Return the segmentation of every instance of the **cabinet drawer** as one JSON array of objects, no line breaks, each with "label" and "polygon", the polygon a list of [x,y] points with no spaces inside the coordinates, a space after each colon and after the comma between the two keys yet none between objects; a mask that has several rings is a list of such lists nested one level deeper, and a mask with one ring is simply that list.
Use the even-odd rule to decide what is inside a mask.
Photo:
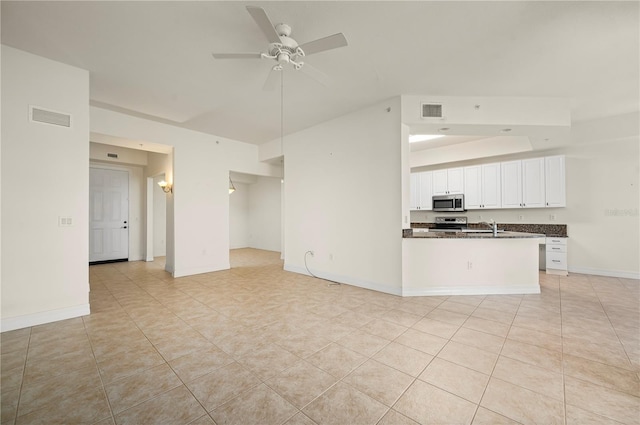
[{"label": "cabinet drawer", "polygon": [[553,245],[547,244],[546,247],[546,252],[554,252],[565,253],[567,252],[567,248],[566,245]]},{"label": "cabinet drawer", "polygon": [[567,258],[566,253],[548,252],[546,254],[546,269],[554,269],[567,270]]},{"label": "cabinet drawer", "polygon": [[567,245],[567,238],[549,237],[547,237],[546,240],[546,244],[549,245],[555,244],[558,245]]}]

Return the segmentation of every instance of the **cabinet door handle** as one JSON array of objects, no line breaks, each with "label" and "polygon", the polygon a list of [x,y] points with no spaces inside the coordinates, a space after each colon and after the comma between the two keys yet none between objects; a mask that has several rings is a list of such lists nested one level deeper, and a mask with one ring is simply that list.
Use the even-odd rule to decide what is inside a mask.
[{"label": "cabinet door handle", "polygon": [[559,262],[561,261],[559,260],[552,260],[552,262],[560,263]]},{"label": "cabinet door handle", "polygon": [[560,248],[556,247],[552,247],[552,250],[560,250]]}]

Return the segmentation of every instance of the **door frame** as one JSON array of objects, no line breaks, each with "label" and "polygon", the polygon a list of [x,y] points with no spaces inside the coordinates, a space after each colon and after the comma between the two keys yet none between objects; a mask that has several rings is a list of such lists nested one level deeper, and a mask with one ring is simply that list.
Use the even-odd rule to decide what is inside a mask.
[{"label": "door frame", "polygon": [[[145,223],[140,223],[136,218],[144,219],[144,205],[142,204],[144,193],[142,192],[144,183],[144,168],[140,166],[130,166],[113,163],[104,163],[91,160],[89,164],[89,168],[99,168],[128,172],[129,197],[128,204],[129,227],[128,238],[128,261],[138,261],[144,259],[144,254],[140,251],[144,244],[144,229]],[[138,184],[137,179],[131,178],[135,174],[140,174],[142,179]],[[139,204],[139,211],[135,208]]]}]

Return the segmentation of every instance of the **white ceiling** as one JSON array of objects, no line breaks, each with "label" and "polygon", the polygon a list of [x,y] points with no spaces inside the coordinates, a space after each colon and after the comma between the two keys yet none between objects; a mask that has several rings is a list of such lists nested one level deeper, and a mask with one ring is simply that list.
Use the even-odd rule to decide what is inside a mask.
[{"label": "white ceiling", "polygon": [[276,139],[280,134],[280,90],[266,92],[261,89],[273,62],[266,60],[214,60],[210,52],[257,52],[266,50],[265,38],[244,7],[249,4],[263,6],[274,23],[285,22],[293,28],[292,35],[300,44],[342,31],[350,46],[310,56],[305,60],[330,76],[334,82],[327,88],[293,69],[284,74],[284,133],[291,133],[396,95],[559,97],[571,99],[573,121],[620,114],[639,110],[639,2],[533,1],[422,1],[288,2],[199,1],[189,2],[115,1],[111,2],[1,1],[1,39],[4,44],[90,71],[91,104],[176,123],[183,127],[256,144]]}]

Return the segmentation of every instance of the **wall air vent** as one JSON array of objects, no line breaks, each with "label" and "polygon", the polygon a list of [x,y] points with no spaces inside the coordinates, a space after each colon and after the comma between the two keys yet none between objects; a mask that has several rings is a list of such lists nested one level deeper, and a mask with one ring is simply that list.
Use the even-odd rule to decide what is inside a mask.
[{"label": "wall air vent", "polygon": [[71,115],[67,114],[44,109],[39,107],[33,106],[29,106],[29,112],[30,120],[36,122],[60,126],[69,128],[71,125]]},{"label": "wall air vent", "polygon": [[424,103],[421,106],[421,118],[443,118],[442,109],[442,104]]}]

